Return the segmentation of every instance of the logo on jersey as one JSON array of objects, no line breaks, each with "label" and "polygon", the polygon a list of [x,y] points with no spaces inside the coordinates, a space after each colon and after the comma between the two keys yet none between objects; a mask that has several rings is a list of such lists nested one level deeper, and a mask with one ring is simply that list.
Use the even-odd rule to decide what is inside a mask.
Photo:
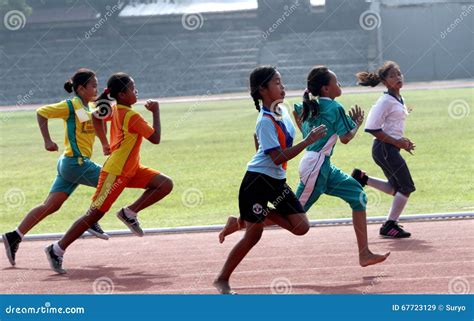
[{"label": "logo on jersey", "polygon": [[87,134],[95,133],[95,128],[94,130],[93,122],[91,121],[87,121],[82,123],[81,124],[81,132]]}]

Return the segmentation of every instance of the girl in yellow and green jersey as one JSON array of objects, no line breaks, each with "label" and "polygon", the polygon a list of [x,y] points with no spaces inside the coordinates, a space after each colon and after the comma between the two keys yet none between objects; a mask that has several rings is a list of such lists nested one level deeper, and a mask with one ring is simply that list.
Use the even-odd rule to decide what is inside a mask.
[{"label": "girl in yellow and green jersey", "polygon": [[[25,235],[36,225],[49,215],[56,212],[74,191],[78,185],[97,187],[101,166],[90,160],[92,154],[94,141],[96,136],[94,126],[102,126],[101,119],[92,116],[93,107],[90,103],[94,101],[97,95],[97,78],[93,71],[86,69],[80,69],[64,85],[65,90],[69,93],[75,92],[75,96],[71,99],[67,99],[58,103],[40,107],[37,111],[37,119],[44,141],[45,150],[52,152],[58,151],[58,145],[51,139],[48,127],[48,120],[55,118],[63,119],[65,131],[64,141],[65,149],[57,164],[57,175],[51,187],[50,192],[45,201],[28,212],[16,230],[2,235],[7,257],[13,267],[16,263],[15,257],[20,243]],[[104,233],[99,224],[95,224],[88,231],[98,237],[104,239],[108,239],[108,235]],[[109,147],[106,140],[103,145],[104,155],[109,155]]]}]

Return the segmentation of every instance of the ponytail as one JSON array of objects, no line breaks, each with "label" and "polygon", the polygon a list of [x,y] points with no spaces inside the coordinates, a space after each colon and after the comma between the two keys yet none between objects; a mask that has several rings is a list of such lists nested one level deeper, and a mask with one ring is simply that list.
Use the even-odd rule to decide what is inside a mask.
[{"label": "ponytail", "polygon": [[112,113],[113,111],[113,100],[110,96],[110,89],[106,88],[97,99],[96,102],[96,109],[93,115],[97,118],[100,119],[108,118]]},{"label": "ponytail", "polygon": [[356,75],[359,85],[364,86],[368,86],[375,87],[386,78],[390,70],[394,68],[400,69],[399,65],[392,61],[386,61],[383,65],[374,72],[358,72]]},{"label": "ponytail", "polygon": [[302,120],[303,122],[307,120],[308,118],[317,117],[319,113],[319,106],[320,108],[318,101],[315,99],[310,97],[310,93],[308,89],[304,92],[303,97],[303,107]]},{"label": "ponytail", "polygon": [[84,68],[80,68],[82,69],[77,70],[73,76],[68,80],[64,83],[64,88],[66,92],[70,93],[74,92],[73,91],[77,93],[79,86],[85,87],[96,76],[95,72],[89,69]]},{"label": "ponytail", "polygon": [[113,100],[110,96],[110,90],[109,88],[105,88],[104,90],[99,96],[96,101],[97,102],[103,100],[111,101]]},{"label": "ponytail", "polygon": [[320,106],[316,98],[320,96],[322,87],[328,85],[331,79],[331,71],[327,67],[323,66],[316,66],[312,68],[307,77],[307,88],[303,95],[303,108],[302,121],[306,120],[313,117],[317,117],[319,114]]},{"label": "ponytail", "polygon": [[358,85],[374,87],[378,85],[382,80],[375,72],[357,72],[356,76],[358,80]]},{"label": "ponytail", "polygon": [[99,97],[96,101],[96,117],[101,118],[106,118],[112,114],[113,110],[113,106],[114,100],[117,100],[118,94],[124,92],[127,88],[129,84],[133,81],[131,77],[128,74],[121,72],[113,74],[108,80],[107,86]]},{"label": "ponytail", "polygon": [[64,88],[66,92],[71,93],[73,92],[73,83],[71,79],[67,80],[64,84]]}]

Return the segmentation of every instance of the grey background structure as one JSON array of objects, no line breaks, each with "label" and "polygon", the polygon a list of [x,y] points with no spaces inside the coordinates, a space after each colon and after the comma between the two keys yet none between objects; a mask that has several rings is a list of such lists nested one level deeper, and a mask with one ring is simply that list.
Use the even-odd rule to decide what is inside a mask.
[{"label": "grey background structure", "polygon": [[[474,78],[474,1],[375,0],[369,3],[363,0],[327,0],[325,6],[311,7],[308,1],[279,0],[275,1],[256,1],[260,8],[230,12],[194,13],[197,25],[186,25],[185,21],[191,14],[131,16],[124,15],[126,6],[109,7],[102,15],[95,8],[79,5],[51,9],[35,8],[32,15],[27,17],[23,28],[13,31],[1,26],[0,35],[0,105],[16,105],[54,102],[64,98],[63,84],[78,67],[87,67],[97,71],[101,87],[112,72],[122,71],[130,73],[135,79],[142,98],[153,97],[203,95],[246,91],[249,72],[258,64],[273,64],[278,66],[289,89],[301,89],[305,87],[305,76],[313,64],[325,64],[336,72],[344,86],[355,85],[355,72],[374,68],[385,59],[396,60],[401,66],[407,81],[421,81]],[[363,18],[368,14],[373,17],[366,26]]]}]

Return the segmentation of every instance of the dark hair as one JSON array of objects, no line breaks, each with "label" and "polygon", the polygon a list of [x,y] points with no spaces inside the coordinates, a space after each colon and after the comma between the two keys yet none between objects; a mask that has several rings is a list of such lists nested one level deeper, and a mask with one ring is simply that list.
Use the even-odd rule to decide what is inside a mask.
[{"label": "dark hair", "polygon": [[386,78],[388,74],[391,69],[396,68],[400,69],[399,65],[392,61],[386,61],[383,65],[374,72],[357,72],[356,76],[358,80],[358,84],[362,86],[368,86],[375,87]]},{"label": "dark hair", "polygon": [[68,93],[77,92],[79,86],[83,86],[84,87],[96,76],[95,72],[89,69],[84,68],[80,68],[82,69],[77,70],[73,76],[68,80],[64,83],[64,88]]},{"label": "dark hair", "polygon": [[97,101],[106,99],[110,100],[109,96],[117,100],[118,94],[126,90],[128,85],[132,82],[132,78],[128,74],[121,72],[113,74],[108,80],[107,83],[107,87],[102,94],[98,97]]},{"label": "dark hair", "polygon": [[329,69],[325,66],[315,66],[309,73],[307,79],[307,88],[303,95],[303,108],[302,121],[304,121],[311,117],[316,117],[319,113],[319,104],[317,100],[310,98],[309,93],[316,97],[320,96],[322,87],[328,85],[331,79],[331,73]]},{"label": "dark hair", "polygon": [[272,66],[260,66],[255,68],[250,75],[250,94],[254,102],[256,109],[260,112],[260,102],[258,101],[262,99],[259,91],[262,87],[266,88],[271,80],[277,72],[276,68]]},{"label": "dark hair", "polygon": [[113,111],[112,108],[112,98],[117,100],[118,94],[125,91],[128,85],[132,82],[132,78],[126,73],[121,72],[113,74],[108,80],[107,83],[107,87],[96,100],[96,107],[97,111],[94,115],[98,118],[105,118],[111,115]]}]

